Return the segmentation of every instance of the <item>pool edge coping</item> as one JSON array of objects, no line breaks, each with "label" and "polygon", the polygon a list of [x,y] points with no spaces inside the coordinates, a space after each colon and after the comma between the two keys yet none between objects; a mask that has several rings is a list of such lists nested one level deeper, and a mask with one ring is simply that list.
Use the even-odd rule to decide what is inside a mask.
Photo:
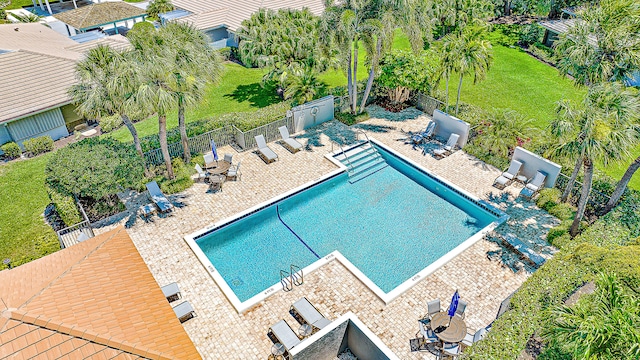
[{"label": "pool edge coping", "polygon": [[[337,250],[315,261],[302,269],[302,274],[307,274],[316,270],[334,260],[339,262],[372,292],[387,305],[413,287],[480,240],[488,233],[507,220],[509,216],[489,203],[462,189],[432,172],[391,148],[371,137],[370,141],[422,172],[474,202],[479,206],[487,209],[498,218],[423,269],[387,293],[378,286]],[[338,169],[260,203],[248,209],[225,218],[188,235],[184,236],[185,241],[225,296],[231,303],[238,313],[242,314],[277,292],[283,285],[279,282],[244,301],[241,301],[213,265],[196,242],[197,238],[215,229],[232,223],[273,204],[347,171],[347,167],[334,157],[338,154],[348,151],[364,143],[357,143],[325,154],[325,158],[332,162]]]}]

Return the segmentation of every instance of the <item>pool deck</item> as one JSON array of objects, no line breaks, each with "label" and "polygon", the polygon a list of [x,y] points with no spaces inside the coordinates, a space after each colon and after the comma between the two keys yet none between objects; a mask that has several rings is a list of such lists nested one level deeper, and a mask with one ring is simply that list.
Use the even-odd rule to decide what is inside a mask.
[{"label": "pool deck", "polygon": [[[270,353],[271,342],[266,336],[269,326],[284,318],[296,331],[299,325],[288,313],[290,305],[304,295],[331,321],[350,310],[402,359],[435,359],[427,352],[410,352],[409,340],[416,337],[419,319],[427,310],[427,301],[440,297],[443,308],[447,307],[454,290],[459,290],[463,300],[468,302],[465,321],[471,333],[494,320],[501,301],[518,288],[530,274],[526,269],[516,271],[489,254],[506,254],[503,248],[493,242],[482,239],[386,306],[339,262],[333,261],[304,277],[304,284],[287,293],[279,291],[243,314],[239,315],[184,241],[185,236],[335,170],[336,166],[324,157],[331,151],[331,142],[326,135],[319,135],[319,141],[325,146],[314,146],[311,151],[301,151],[293,155],[276,142],[267,144],[279,155],[279,161],[267,165],[252,152],[238,153],[229,147],[218,149],[219,154],[232,153],[234,164],[242,160],[242,181],[225,182],[222,193],[207,193],[207,184],[197,184],[171,199],[178,205],[171,216],[159,218],[155,215],[149,223],[139,220],[127,231],[160,286],[177,281],[184,297],[194,306],[197,317],[184,323],[184,327],[204,359],[267,359]],[[519,189],[512,185],[502,192],[491,186],[501,171],[459,151],[439,161],[396,140],[404,135],[399,131],[423,129],[427,118],[422,116],[416,119],[399,122],[377,119],[367,120],[368,135],[380,141],[426,168],[480,198],[489,200],[513,217],[503,226],[521,237],[529,236],[541,239],[556,220],[529,203],[506,197],[516,195]],[[300,141],[305,144],[305,136],[299,136]]]}]

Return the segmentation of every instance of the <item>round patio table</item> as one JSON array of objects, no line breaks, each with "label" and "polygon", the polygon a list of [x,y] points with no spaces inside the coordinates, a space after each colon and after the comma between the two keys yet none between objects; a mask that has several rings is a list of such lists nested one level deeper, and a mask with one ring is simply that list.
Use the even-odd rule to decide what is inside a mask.
[{"label": "round patio table", "polygon": [[213,167],[209,167],[206,171],[211,175],[218,175],[226,173],[229,169],[231,165],[230,163],[223,160],[219,161],[218,160],[217,166]]},{"label": "round patio table", "polygon": [[[438,338],[443,341],[452,343],[456,343],[462,341],[466,335],[467,331],[467,327],[463,319],[455,315],[451,320],[450,325],[449,322],[450,318],[446,312],[440,312],[433,316],[431,322],[431,327]],[[445,328],[440,332],[434,331],[440,327]]]}]

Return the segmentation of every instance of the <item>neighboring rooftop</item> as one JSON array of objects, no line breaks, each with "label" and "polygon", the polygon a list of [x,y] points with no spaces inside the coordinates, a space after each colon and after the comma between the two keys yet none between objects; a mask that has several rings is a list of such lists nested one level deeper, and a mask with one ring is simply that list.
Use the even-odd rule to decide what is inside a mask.
[{"label": "neighboring rooftop", "polygon": [[236,31],[241,25],[242,21],[250,18],[253,13],[257,12],[261,8],[274,10],[287,9],[300,9],[307,8],[315,15],[321,15],[325,8],[323,0],[223,0],[214,2],[203,0],[174,0],[173,3],[177,8],[188,11],[193,14],[175,20],[189,23],[197,28],[203,30],[207,30],[225,25],[229,31]]},{"label": "neighboring rooftop", "polygon": [[[566,18],[568,19],[546,20],[540,21],[538,24],[544,28],[554,33],[559,34],[563,34],[567,33],[570,29],[583,20],[576,18]],[[597,38],[593,35],[589,35],[588,41],[590,45],[597,46]]]},{"label": "neighboring rooftop", "polygon": [[70,358],[110,358],[127,359],[142,358],[165,359],[197,359],[201,358],[176,316],[124,228],[120,227],[71,247],[10,270],[0,271],[0,358],[27,359],[41,354],[48,358],[57,358],[65,354]]},{"label": "neighboring rooftop", "polygon": [[119,2],[105,2],[91,5],[53,15],[57,19],[72,27],[81,31],[98,27],[104,25],[112,24],[116,22],[122,21],[139,17],[146,15],[146,11],[138,7],[129,4],[125,2],[117,1]]},{"label": "neighboring rooftop", "polygon": [[118,35],[81,43],[72,40],[39,23],[15,24],[0,24],[0,93],[0,123],[25,117],[46,110],[69,103],[71,99],[67,93],[68,88],[76,82],[75,75],[75,63],[82,59],[86,51],[99,45],[107,45],[122,51],[130,45],[125,37]]}]

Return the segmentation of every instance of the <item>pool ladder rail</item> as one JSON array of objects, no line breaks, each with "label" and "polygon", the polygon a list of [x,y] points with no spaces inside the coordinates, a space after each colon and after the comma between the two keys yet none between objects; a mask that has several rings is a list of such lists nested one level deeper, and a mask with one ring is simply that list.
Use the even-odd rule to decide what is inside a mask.
[{"label": "pool ladder rail", "polygon": [[290,267],[290,271],[288,272],[285,270],[280,270],[280,282],[283,287],[283,291],[287,292],[293,290],[293,286],[301,286],[304,282],[303,271],[297,266],[291,263]]},{"label": "pool ladder rail", "polygon": [[340,146],[341,151],[336,158],[343,163],[347,168],[347,172],[349,176],[349,183],[352,184],[365,178],[387,167],[388,165],[373,145],[367,135],[361,130],[357,130],[356,135],[362,133],[364,136],[364,141],[361,141],[359,145],[352,148],[346,151]]}]

